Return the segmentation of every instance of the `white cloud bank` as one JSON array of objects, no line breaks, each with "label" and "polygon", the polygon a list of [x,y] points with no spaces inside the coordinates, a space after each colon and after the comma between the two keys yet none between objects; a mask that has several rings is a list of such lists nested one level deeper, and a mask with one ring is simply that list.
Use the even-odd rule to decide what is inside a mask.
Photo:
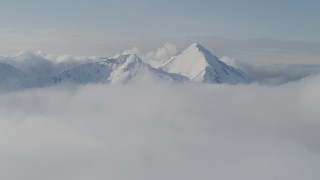
[{"label": "white cloud bank", "polygon": [[315,76],[296,82],[274,87],[255,85],[236,86],[222,85],[175,85],[163,83],[135,83],[124,86],[90,85],[76,88],[72,87],[57,87],[16,92],[0,95],[0,179],[29,180],[57,179],[62,180],[112,179],[125,180],[148,180],[153,179],[179,180],[210,179],[231,180],[282,179],[299,180],[303,179],[316,180],[320,179],[320,113],[318,109],[320,105],[320,76]]}]

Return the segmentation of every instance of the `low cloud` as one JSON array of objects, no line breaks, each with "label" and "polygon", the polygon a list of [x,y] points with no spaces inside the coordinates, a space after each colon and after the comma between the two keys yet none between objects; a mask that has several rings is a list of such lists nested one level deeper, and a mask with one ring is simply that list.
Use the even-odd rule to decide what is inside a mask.
[{"label": "low cloud", "polygon": [[256,85],[209,85],[189,84],[179,85],[162,82],[141,82],[124,85],[90,85],[78,87],[70,86],[58,86],[50,88],[28,90],[0,95],[0,179],[25,180],[57,179],[61,180],[110,179],[129,180],[160,179],[188,180],[195,179],[249,180],[264,179],[318,180],[320,176],[318,169],[320,165],[320,114],[318,110],[320,100],[318,94],[320,90],[320,76],[312,76],[299,81],[275,87]]},{"label": "low cloud", "polygon": [[163,46],[159,48],[155,51],[147,53],[144,57],[146,58],[144,59],[149,59],[158,61],[162,61],[167,59],[173,56],[178,53],[176,45],[166,42]]}]

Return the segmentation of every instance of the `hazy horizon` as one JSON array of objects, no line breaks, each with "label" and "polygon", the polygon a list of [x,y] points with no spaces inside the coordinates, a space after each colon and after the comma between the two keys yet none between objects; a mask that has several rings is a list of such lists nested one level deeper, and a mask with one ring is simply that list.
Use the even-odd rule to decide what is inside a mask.
[{"label": "hazy horizon", "polygon": [[164,0],[160,1],[154,0],[49,0],[0,0],[0,179],[8,180],[196,180],[216,179],[221,180],[320,180],[320,152],[320,35],[320,1],[284,0],[280,1],[244,0]]}]

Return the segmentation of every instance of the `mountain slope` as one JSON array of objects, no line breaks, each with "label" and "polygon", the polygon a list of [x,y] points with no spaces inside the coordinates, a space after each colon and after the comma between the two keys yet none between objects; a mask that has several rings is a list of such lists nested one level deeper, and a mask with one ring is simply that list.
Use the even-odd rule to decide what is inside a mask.
[{"label": "mountain slope", "polygon": [[13,66],[1,61],[0,62],[0,90],[9,90],[22,88],[32,86],[31,83],[31,81],[28,76],[18,69]]},{"label": "mountain slope", "polygon": [[250,78],[244,73],[238,69],[230,66],[221,61],[215,56],[213,55],[201,45],[197,43],[194,43],[184,51],[164,62],[161,68],[165,71],[172,73],[180,74],[186,77],[191,81],[197,82],[214,83],[227,83],[231,84],[242,83],[247,83],[251,82]]}]

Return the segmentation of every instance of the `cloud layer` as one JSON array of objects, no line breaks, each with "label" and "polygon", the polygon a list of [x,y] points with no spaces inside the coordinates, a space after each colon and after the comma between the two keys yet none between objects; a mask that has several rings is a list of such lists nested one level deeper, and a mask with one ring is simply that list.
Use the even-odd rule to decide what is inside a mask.
[{"label": "cloud layer", "polygon": [[320,114],[318,110],[319,105],[320,76],[313,76],[297,82],[275,87],[255,85],[236,86],[222,85],[175,85],[166,83],[138,82],[123,86],[90,85],[81,87],[65,86],[9,93],[0,96],[0,179],[27,180],[57,179],[61,180],[110,179],[126,180],[163,179],[187,180],[196,179],[248,180],[265,179],[318,180],[320,176],[318,169],[320,160]]}]

